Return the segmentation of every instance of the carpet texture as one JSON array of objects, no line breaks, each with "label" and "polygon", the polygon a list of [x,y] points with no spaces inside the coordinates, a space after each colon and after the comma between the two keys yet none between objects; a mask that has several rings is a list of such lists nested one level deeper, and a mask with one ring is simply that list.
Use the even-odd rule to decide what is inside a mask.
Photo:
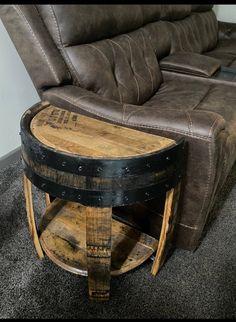
[{"label": "carpet texture", "polygon": [[[197,250],[193,252],[176,249],[155,278],[150,273],[152,263],[150,259],[134,270],[111,279],[111,299],[107,302],[101,303],[88,300],[87,277],[77,276],[58,267],[46,257],[43,261],[38,260],[30,238],[27,225],[22,182],[22,162],[18,161],[0,172],[0,261],[1,265],[0,282],[0,318],[42,319],[139,319],[144,318],[151,319],[158,318],[189,319],[236,318],[236,188],[236,165],[232,170],[224,187],[222,193],[213,210],[213,220],[209,226],[205,237]],[[34,188],[35,215],[39,218],[45,206],[43,193]]]}]

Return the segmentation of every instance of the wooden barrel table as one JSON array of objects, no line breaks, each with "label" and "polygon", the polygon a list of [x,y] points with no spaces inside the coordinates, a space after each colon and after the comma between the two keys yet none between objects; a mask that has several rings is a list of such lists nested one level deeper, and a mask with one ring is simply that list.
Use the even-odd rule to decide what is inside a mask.
[{"label": "wooden barrel table", "polygon": [[[22,117],[21,124],[22,157],[24,168],[24,186],[28,221],[30,230],[38,256],[43,259],[44,251],[50,259],[63,268],[77,274],[88,276],[88,285],[90,299],[105,300],[110,298],[110,276],[122,274],[136,267],[141,264],[156,252],[155,258],[152,268],[152,275],[156,274],[161,264],[168,234],[170,230],[170,220],[176,213],[180,182],[183,174],[184,164],[183,158],[185,145],[183,140],[177,142],[171,139],[150,134],[95,119],[51,105],[47,102],[42,102],[27,110]],[[112,207],[129,205],[155,198],[160,191],[167,193],[161,233],[159,240],[140,231],[112,217]],[[46,210],[42,217],[37,228],[34,216],[31,183],[46,193]]]}]

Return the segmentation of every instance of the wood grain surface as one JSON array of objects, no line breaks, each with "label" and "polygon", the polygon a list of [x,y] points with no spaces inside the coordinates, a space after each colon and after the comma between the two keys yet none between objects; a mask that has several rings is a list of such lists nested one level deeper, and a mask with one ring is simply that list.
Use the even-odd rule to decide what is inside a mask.
[{"label": "wood grain surface", "polygon": [[175,144],[175,141],[170,139],[119,126],[91,118],[50,105],[38,113],[31,121],[31,130],[34,136],[41,142],[48,146],[64,152],[97,158],[118,158],[122,158],[152,153]]},{"label": "wood grain surface", "polygon": [[[41,231],[40,242],[45,252],[51,260],[63,268],[71,272],[82,275],[87,276],[87,261],[86,238],[86,207],[73,202],[66,202],[56,198],[50,205],[41,220]],[[157,249],[158,241],[154,238],[116,220],[112,219],[111,252],[111,275],[119,275],[137,267],[150,257]]]},{"label": "wood grain surface", "polygon": [[111,259],[111,240],[112,218],[112,208],[100,208],[84,207],[83,210],[85,216],[86,214],[86,241],[87,261],[88,279],[88,283],[89,295],[90,299],[101,300],[108,300],[110,295],[110,281],[111,273],[110,275]]}]

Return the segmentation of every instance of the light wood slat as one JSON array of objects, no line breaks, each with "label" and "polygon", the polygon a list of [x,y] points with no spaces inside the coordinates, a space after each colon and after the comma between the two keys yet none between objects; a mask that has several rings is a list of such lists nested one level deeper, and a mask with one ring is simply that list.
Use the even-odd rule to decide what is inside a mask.
[{"label": "light wood slat", "polygon": [[86,245],[87,259],[88,279],[88,283],[89,295],[90,299],[101,300],[108,300],[110,295],[110,280],[111,276],[110,272],[111,266],[111,240],[112,218],[112,208],[97,208],[87,207],[84,209],[86,217]]},{"label": "light wood slat", "polygon": [[151,271],[151,274],[155,276],[157,273],[160,267],[163,258],[163,254],[165,249],[167,238],[168,231],[169,227],[169,223],[170,219],[173,214],[173,208],[174,202],[173,204],[174,193],[175,189],[174,188],[168,191],[167,190],[165,204],[163,218],[161,230],[158,247],[153,264]]},{"label": "light wood slat", "polygon": [[46,206],[47,208],[50,204],[51,203],[49,194],[45,193],[45,200]]},{"label": "light wood slat", "polygon": [[27,218],[29,227],[30,234],[32,238],[35,248],[39,258],[42,259],[44,256],[39,240],[38,236],[37,229],[35,221],[33,205],[32,194],[32,187],[31,183],[25,175],[24,175],[23,179],[24,183],[24,190],[26,205]]}]

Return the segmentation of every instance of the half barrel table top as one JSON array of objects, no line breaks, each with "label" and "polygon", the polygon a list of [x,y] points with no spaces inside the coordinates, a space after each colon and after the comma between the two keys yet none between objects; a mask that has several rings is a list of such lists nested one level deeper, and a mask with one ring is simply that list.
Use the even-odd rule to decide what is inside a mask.
[{"label": "half barrel table top", "polygon": [[86,156],[90,158],[120,158],[133,157],[156,152],[175,144],[176,142],[168,138],[163,137],[112,124],[72,112],[51,105],[35,115],[31,122],[31,130],[34,136],[41,142],[48,146],[64,152]]}]

